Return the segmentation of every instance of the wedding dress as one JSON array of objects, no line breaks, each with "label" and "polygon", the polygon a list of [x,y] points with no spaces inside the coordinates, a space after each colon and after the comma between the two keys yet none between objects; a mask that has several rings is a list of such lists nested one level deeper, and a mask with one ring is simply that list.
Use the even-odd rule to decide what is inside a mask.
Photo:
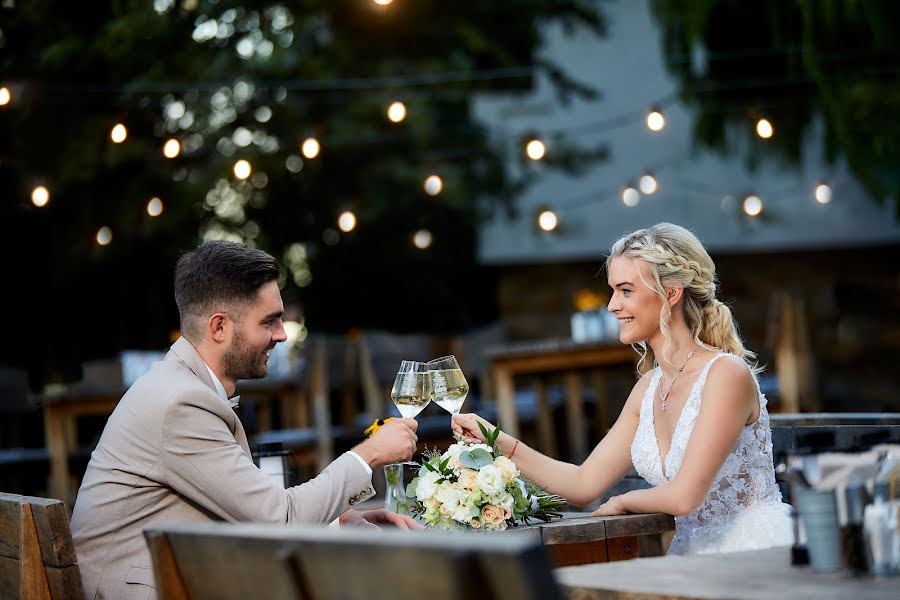
[{"label": "wedding dress", "polygon": [[[693,554],[740,551],[792,544],[789,505],[783,503],[774,475],[770,426],[765,397],[756,382],[760,411],[758,419],[743,428],[737,443],[720,469],[701,507],[689,515],[676,517],[676,533],[669,549],[669,554]],[[661,456],[654,426],[654,400],[661,377],[661,369],[656,369],[642,402],[639,423],[631,449],[633,464],[638,473],[654,487],[675,477],[679,470],[700,409],[704,386],[711,365],[724,354],[717,354],[706,364],[695,382],[674,430],[670,449],[665,459]]]}]

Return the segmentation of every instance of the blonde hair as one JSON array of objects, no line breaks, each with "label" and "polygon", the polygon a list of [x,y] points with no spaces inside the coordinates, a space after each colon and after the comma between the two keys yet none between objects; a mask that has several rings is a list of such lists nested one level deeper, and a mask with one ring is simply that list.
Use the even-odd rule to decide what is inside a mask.
[{"label": "blonde hair", "polygon": [[[677,285],[683,288],[682,304],[685,321],[697,346],[714,351],[724,351],[742,358],[755,373],[759,371],[754,354],[743,345],[730,309],[716,298],[717,283],[714,263],[698,238],[685,228],[669,223],[660,223],[649,228],[638,230],[618,240],[612,247],[606,262],[607,271],[613,257],[627,257],[642,260],[649,265],[653,281],[648,283],[639,269],[641,280],[663,300],[659,323],[665,342],[662,353],[666,361],[672,340],[669,324],[672,315],[665,288]],[[657,365],[658,360],[649,344],[641,343],[639,351],[642,357],[638,365],[638,372],[643,374]]]}]

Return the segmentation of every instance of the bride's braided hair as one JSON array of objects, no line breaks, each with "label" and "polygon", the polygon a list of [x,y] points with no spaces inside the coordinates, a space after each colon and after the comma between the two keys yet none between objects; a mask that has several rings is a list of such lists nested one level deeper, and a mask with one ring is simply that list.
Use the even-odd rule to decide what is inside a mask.
[{"label": "bride's braided hair", "polygon": [[[607,270],[612,259],[621,256],[639,259],[649,264],[653,282],[646,282],[640,270],[641,280],[663,300],[660,316],[660,329],[665,340],[663,355],[667,360],[671,339],[669,324],[672,316],[665,289],[677,284],[684,289],[682,303],[685,321],[693,336],[695,345],[714,351],[724,351],[743,358],[754,371],[758,370],[754,353],[745,348],[740,338],[730,309],[716,298],[717,283],[714,263],[698,239],[685,228],[670,223],[661,223],[649,228],[636,231],[620,239],[613,246],[606,262]],[[649,345],[643,344],[638,351],[643,355],[637,368],[641,374],[656,366],[658,361]]]}]

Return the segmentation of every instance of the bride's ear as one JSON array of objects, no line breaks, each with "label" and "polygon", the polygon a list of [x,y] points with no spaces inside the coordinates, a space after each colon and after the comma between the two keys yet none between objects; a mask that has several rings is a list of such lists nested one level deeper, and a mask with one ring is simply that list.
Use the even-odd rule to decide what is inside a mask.
[{"label": "bride's ear", "polygon": [[670,307],[674,307],[682,299],[684,290],[682,286],[674,286],[672,287],[665,288],[667,296],[667,301]]}]

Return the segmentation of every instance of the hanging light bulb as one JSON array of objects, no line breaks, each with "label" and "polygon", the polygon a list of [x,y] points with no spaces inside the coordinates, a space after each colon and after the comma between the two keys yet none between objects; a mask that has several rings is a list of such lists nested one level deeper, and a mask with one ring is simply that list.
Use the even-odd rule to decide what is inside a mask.
[{"label": "hanging light bulb", "polygon": [[816,186],[814,194],[816,200],[821,204],[827,204],[831,201],[832,197],[832,190],[830,186],[824,183],[822,183]]},{"label": "hanging light bulb", "polygon": [[656,192],[658,188],[658,184],[657,181],[653,175],[649,173],[645,173],[640,179],[639,183],[639,187],[641,192],[646,195],[650,195]]},{"label": "hanging light bulb", "polygon": [[651,131],[658,132],[662,130],[665,126],[666,122],[665,118],[660,109],[653,107],[648,113],[646,117],[646,122],[647,126]]},{"label": "hanging light bulb", "polygon": [[234,176],[241,180],[245,180],[251,175],[252,169],[251,164],[247,160],[241,159],[236,162],[233,167]]},{"label": "hanging light bulb", "polygon": [[105,246],[111,243],[112,237],[112,233],[109,227],[103,226],[97,231],[96,238],[96,242],[101,246]]},{"label": "hanging light bulb", "polygon": [[540,160],[545,156],[546,148],[543,142],[538,139],[533,139],[526,144],[526,154],[530,159],[535,161]]},{"label": "hanging light bulb", "polygon": [[423,228],[416,231],[413,237],[413,243],[416,248],[423,250],[428,248],[432,243],[433,238],[431,232],[428,230]]},{"label": "hanging light bulb", "polygon": [[31,199],[33,204],[37,207],[41,208],[47,205],[49,201],[49,193],[46,187],[42,186],[37,186],[32,190]]},{"label": "hanging light bulb", "polygon": [[356,227],[357,221],[355,214],[351,211],[343,211],[339,216],[338,221],[338,225],[341,230],[345,232],[350,232]]},{"label": "hanging light bulb", "polygon": [[427,194],[434,196],[438,194],[442,191],[443,183],[441,177],[433,174],[427,177],[424,182],[424,188]]},{"label": "hanging light bulb", "polygon": [[180,154],[181,146],[178,140],[173,138],[171,138],[164,143],[163,152],[164,156],[171,159],[176,157]]},{"label": "hanging light bulb", "polygon": [[399,123],[405,119],[407,112],[405,104],[400,101],[394,101],[389,107],[387,113],[389,120],[395,123]]},{"label": "hanging light bulb", "polygon": [[156,197],[152,197],[149,201],[146,208],[148,215],[152,217],[156,217],[160,215],[163,211],[163,204],[160,198]]},{"label": "hanging light bulb", "polygon": [[760,215],[763,209],[763,202],[757,195],[749,195],[744,199],[742,207],[744,212],[749,216],[754,217]]},{"label": "hanging light bulb", "polygon": [[388,5],[392,4],[393,0],[373,0],[374,3],[379,5],[382,6],[388,6]]},{"label": "hanging light bulb", "polygon": [[4,86],[0,88],[0,106],[4,106],[8,104],[11,100],[11,95],[9,89]]},{"label": "hanging light bulb", "polygon": [[121,123],[117,123],[112,129],[110,135],[112,142],[119,144],[125,141],[127,137],[127,130],[125,126]]},{"label": "hanging light bulb", "polygon": [[760,138],[765,139],[771,138],[774,132],[774,129],[771,123],[765,118],[758,119],[756,126],[756,130],[757,134]]},{"label": "hanging light bulb", "polygon": [[312,159],[318,156],[320,152],[320,144],[316,138],[312,137],[308,137],[303,142],[301,148],[302,154],[308,159]]},{"label": "hanging light bulb", "polygon": [[633,207],[637,206],[640,200],[640,195],[637,190],[632,187],[628,186],[623,189],[622,194],[622,201],[625,206],[629,207]]},{"label": "hanging light bulb", "polygon": [[546,232],[550,232],[556,229],[558,225],[558,215],[553,211],[548,209],[541,212],[538,217],[538,225],[540,229]]}]

